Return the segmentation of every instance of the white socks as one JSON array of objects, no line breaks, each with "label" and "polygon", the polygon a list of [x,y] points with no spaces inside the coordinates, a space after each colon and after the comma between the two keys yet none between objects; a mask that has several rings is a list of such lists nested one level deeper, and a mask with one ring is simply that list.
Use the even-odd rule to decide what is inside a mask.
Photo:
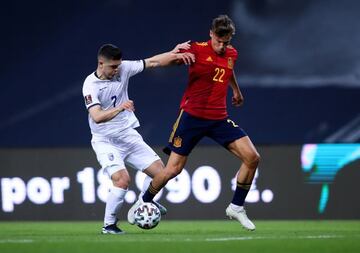
[{"label": "white socks", "polygon": [[115,224],[117,219],[117,214],[123,204],[125,195],[127,191],[127,188],[126,190],[121,188],[116,187],[112,187],[108,195],[106,203],[104,221],[104,226]]},{"label": "white socks", "polygon": [[149,186],[152,180],[152,178],[147,175],[146,176],[143,183],[142,193],[145,193]]}]

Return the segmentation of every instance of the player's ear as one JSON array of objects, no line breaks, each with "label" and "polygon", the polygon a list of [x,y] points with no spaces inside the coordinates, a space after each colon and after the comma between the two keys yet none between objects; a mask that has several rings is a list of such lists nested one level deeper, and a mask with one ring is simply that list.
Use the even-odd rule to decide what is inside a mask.
[{"label": "player's ear", "polygon": [[98,61],[98,66],[102,68],[104,64],[104,61],[100,59]]},{"label": "player's ear", "polygon": [[105,62],[105,58],[101,56],[99,57],[98,58],[98,65],[102,67],[103,66]]},{"label": "player's ear", "polygon": [[213,37],[213,31],[211,29],[209,32],[209,35],[212,39]]}]

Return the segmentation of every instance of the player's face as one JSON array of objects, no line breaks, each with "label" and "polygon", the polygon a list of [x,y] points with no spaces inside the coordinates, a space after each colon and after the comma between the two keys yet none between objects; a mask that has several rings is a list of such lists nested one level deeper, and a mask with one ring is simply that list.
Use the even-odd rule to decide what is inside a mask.
[{"label": "player's face", "polygon": [[210,30],[211,44],[213,49],[217,54],[221,54],[225,53],[226,47],[229,45],[232,38],[232,35],[227,35],[222,37],[218,37],[216,34],[211,31]]},{"label": "player's face", "polygon": [[102,75],[107,79],[112,79],[119,71],[119,67],[121,63],[121,60],[109,60],[105,59],[99,61],[100,67],[102,71]]}]

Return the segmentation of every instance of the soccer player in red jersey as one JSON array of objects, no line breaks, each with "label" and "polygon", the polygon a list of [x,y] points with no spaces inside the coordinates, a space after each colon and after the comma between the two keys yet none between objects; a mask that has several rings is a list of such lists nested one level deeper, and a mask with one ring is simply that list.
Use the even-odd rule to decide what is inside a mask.
[{"label": "soccer player in red jersey", "polygon": [[151,202],[154,196],[165,186],[168,181],[178,175],[184,167],[188,156],[192,150],[202,138],[206,136],[211,138],[227,149],[242,161],[240,168],[237,174],[237,186],[232,200],[226,210],[226,215],[239,221],[243,227],[249,230],[254,230],[255,226],[248,218],[243,206],[246,197],[250,189],[259,161],[260,157],[249,137],[235,122],[228,117],[226,103],[227,91],[229,84],[233,92],[232,103],[235,107],[242,105],[243,99],[234,72],[234,66],[238,55],[236,49],[231,46],[230,42],[235,32],[235,25],[227,15],[221,15],[213,20],[210,32],[210,40],[206,42],[198,42],[192,43],[189,52],[195,55],[195,62],[189,67],[189,80],[187,88],[183,96],[180,107],[180,114],[175,123],[166,150],[170,155],[166,168],[154,177],[147,191],[134,205],[128,212],[128,222],[134,224],[134,212],[137,206],[143,202]]}]

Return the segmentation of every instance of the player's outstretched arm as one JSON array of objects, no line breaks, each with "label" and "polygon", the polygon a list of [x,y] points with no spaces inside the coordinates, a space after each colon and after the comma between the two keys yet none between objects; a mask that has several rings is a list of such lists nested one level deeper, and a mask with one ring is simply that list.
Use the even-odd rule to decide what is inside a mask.
[{"label": "player's outstretched arm", "polygon": [[113,107],[109,109],[105,110],[102,109],[100,105],[96,105],[90,108],[89,109],[89,113],[92,119],[97,123],[101,123],[106,122],[112,119],[121,112],[125,110],[131,111],[135,110],[133,101],[130,100],[123,103],[116,107]]},{"label": "player's outstretched arm", "polygon": [[195,58],[193,54],[187,52],[181,53],[180,49],[181,50],[186,50],[190,48],[190,41],[186,41],[188,42],[181,43],[177,45],[174,49],[168,52],[156,55],[152,57],[145,59],[145,68],[149,68],[167,66],[176,63],[182,63],[186,65],[190,65],[191,63],[195,62]]},{"label": "player's outstretched arm", "polygon": [[190,40],[187,41],[176,45],[175,47],[171,52],[175,53],[179,53],[182,50],[187,50],[191,48]]},{"label": "player's outstretched arm", "polygon": [[233,105],[237,107],[241,106],[244,102],[244,99],[239,87],[234,70],[233,69],[233,73],[229,81],[230,81],[230,85],[233,91],[232,104]]}]

